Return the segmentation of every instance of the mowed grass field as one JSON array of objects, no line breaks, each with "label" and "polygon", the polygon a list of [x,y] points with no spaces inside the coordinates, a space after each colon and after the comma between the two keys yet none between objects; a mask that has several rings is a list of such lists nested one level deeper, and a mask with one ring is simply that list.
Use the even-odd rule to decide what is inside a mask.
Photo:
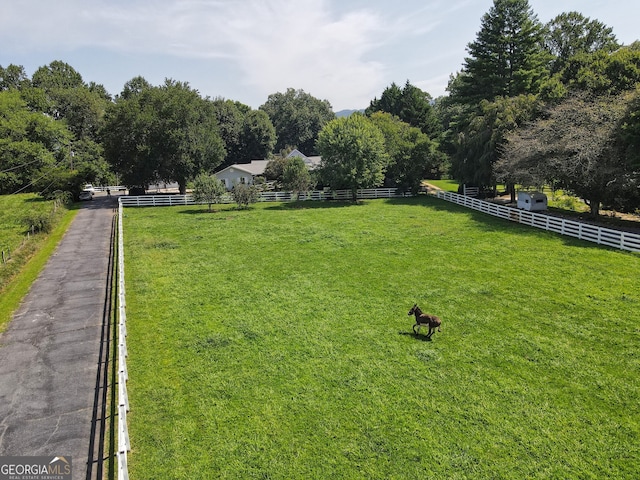
[{"label": "mowed grass field", "polygon": [[[125,237],[131,454],[129,464],[131,479],[331,479],[637,478],[640,473],[640,297],[640,256],[597,246],[507,222],[431,198],[368,201],[358,205],[326,203],[259,204],[246,211],[224,206],[211,215],[203,207],[125,208]],[[412,334],[413,318],[406,316],[414,302],[443,319],[443,328],[429,339]]]}]

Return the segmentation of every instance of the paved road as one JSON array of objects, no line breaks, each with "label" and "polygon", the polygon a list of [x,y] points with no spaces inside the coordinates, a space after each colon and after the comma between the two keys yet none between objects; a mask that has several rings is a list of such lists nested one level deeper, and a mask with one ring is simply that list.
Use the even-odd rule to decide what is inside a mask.
[{"label": "paved road", "polygon": [[110,264],[110,243],[116,200],[97,193],[93,201],[85,203],[42,272],[34,283],[6,331],[0,335],[0,456],[72,456],[73,479],[96,479],[96,472],[100,470],[98,444],[94,431],[101,421],[102,385],[100,379],[104,372],[108,325],[108,284]]}]

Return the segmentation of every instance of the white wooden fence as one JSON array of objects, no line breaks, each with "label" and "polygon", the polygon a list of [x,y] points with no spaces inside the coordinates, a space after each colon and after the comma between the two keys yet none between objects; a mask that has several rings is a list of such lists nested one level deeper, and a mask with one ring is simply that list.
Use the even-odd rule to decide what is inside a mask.
[{"label": "white wooden fence", "polygon": [[504,206],[451,192],[438,191],[437,197],[481,212],[519,223],[554,232],[603,245],[636,252],[640,251],[640,235],[628,232],[621,231],[566,219]]},{"label": "white wooden fence", "polygon": [[127,414],[129,411],[129,404],[127,390],[128,373],[126,361],[127,357],[126,336],[127,338],[126,323],[125,279],[124,270],[123,215],[123,206],[120,202],[118,212],[118,301],[117,305],[118,325],[118,420],[117,428],[118,434],[117,454],[118,466],[118,480],[128,480],[127,454],[131,449],[128,431],[127,420]]},{"label": "white wooden fence", "polygon": [[[192,195],[188,194],[186,195],[154,195],[132,196],[123,196],[119,197],[120,204],[127,207],[132,206],[142,207],[147,206],[168,206],[191,205],[197,204],[193,199]],[[339,190],[337,191],[315,191],[300,193],[297,200],[350,200],[353,193],[349,190]],[[357,198],[362,199],[393,198],[410,196],[410,193],[402,194],[398,194],[396,188],[380,188],[378,189],[361,189],[357,191]],[[291,201],[296,199],[294,194],[290,192],[261,192],[259,196],[259,201],[268,202]],[[221,203],[234,203],[230,194],[225,194],[222,198]]]}]

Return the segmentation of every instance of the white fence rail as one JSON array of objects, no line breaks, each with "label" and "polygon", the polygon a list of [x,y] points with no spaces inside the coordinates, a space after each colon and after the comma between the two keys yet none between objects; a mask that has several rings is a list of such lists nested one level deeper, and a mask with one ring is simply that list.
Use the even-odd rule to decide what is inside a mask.
[{"label": "white fence rail", "polygon": [[126,191],[128,187],[124,186],[117,185],[113,186],[95,186],[94,189],[97,192],[107,192],[107,190],[112,191],[110,192],[122,191]]},{"label": "white fence rail", "polygon": [[117,456],[118,464],[118,480],[128,480],[127,454],[131,449],[129,438],[127,422],[127,414],[129,410],[129,404],[127,390],[128,375],[126,362],[127,356],[126,338],[127,334],[126,327],[126,310],[124,264],[123,219],[123,205],[119,202],[118,217],[118,300],[117,306],[118,316],[118,422],[117,430],[118,434]]},{"label": "white fence rail", "polygon": [[472,209],[508,220],[599,244],[630,251],[640,252],[640,235],[624,231],[616,230],[585,223],[504,206],[451,192],[438,191],[437,197]]},{"label": "white fence rail", "polygon": [[[119,198],[120,204],[127,207],[132,206],[144,207],[145,206],[168,206],[191,205],[197,204],[193,199],[192,195],[154,195],[132,196],[123,196]],[[339,190],[337,191],[319,191],[303,192],[298,195],[298,200],[350,200],[353,193],[349,190]],[[396,188],[387,188],[383,189],[361,189],[357,191],[357,198],[362,199],[393,198],[408,196],[411,194],[398,194]],[[290,201],[295,200],[295,195],[290,192],[260,192],[259,201],[267,202]],[[225,194],[222,198],[222,203],[234,203],[230,194]]]}]

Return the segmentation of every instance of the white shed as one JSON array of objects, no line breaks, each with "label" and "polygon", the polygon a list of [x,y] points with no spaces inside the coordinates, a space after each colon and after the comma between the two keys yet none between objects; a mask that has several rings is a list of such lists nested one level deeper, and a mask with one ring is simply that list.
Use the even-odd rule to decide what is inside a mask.
[{"label": "white shed", "polygon": [[517,197],[517,209],[523,209],[529,211],[540,211],[547,210],[547,196],[540,192],[518,192]]}]

